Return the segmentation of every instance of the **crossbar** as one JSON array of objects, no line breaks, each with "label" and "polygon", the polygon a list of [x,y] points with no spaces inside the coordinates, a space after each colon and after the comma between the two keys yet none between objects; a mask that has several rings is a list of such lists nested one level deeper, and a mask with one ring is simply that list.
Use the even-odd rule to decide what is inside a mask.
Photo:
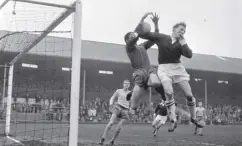
[{"label": "crossbar", "polygon": [[[16,56],[15,57],[10,63],[10,65],[12,65],[20,58],[30,50],[43,39],[45,38],[43,37],[46,37],[49,33],[50,32],[64,20],[72,13],[75,11],[72,9],[66,9],[58,18],[47,27],[39,37],[28,46],[27,47],[23,49],[23,51]],[[75,1],[74,4],[71,5],[74,6],[76,2]]]},{"label": "crossbar", "polygon": [[70,6],[58,4],[45,2],[36,1],[28,0],[14,0],[12,1],[16,1],[28,3],[36,4],[48,6],[56,7],[69,9],[73,9],[74,11],[75,7],[74,6]]},{"label": "crossbar", "polygon": [[5,0],[0,6],[0,10],[7,4],[10,0]]}]

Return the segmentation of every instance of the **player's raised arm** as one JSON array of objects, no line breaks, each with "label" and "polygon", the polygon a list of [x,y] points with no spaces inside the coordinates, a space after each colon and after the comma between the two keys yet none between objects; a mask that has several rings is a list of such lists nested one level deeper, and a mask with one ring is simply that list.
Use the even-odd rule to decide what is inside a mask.
[{"label": "player's raised arm", "polygon": [[152,12],[149,12],[145,13],[143,17],[141,19],[139,23],[140,24],[142,24],[146,18],[150,15],[154,15],[153,14]]},{"label": "player's raised arm", "polygon": [[153,13],[155,14],[152,14],[151,20],[153,21],[155,28],[155,32],[159,33],[159,26],[158,25],[159,17],[157,13]]},{"label": "player's raised arm", "polygon": [[[159,16],[155,13],[156,14],[152,14],[151,20],[153,21],[155,28],[155,32],[159,33],[159,25],[158,27]],[[140,45],[143,45],[146,50],[152,47],[155,43],[156,42],[152,41],[148,40],[150,41],[146,41]]]},{"label": "player's raised arm", "polygon": [[[138,33],[136,32],[128,32],[125,36],[126,48],[128,52],[132,52],[135,48],[135,44],[136,45],[139,38]],[[142,24],[146,18],[150,15],[153,15],[151,14],[153,13],[149,12],[145,14],[141,19],[139,23],[140,24]]]},{"label": "player's raised arm", "polygon": [[[162,39],[162,34],[159,33],[158,23],[159,18],[157,14],[155,13],[156,14],[151,13],[151,14],[149,12],[149,15],[152,15],[153,15],[153,16],[152,20],[155,24],[155,32],[150,32],[143,34],[139,34],[139,37],[143,39],[146,39],[152,41],[156,41]],[[135,30],[137,33],[139,29],[144,21],[144,17],[145,19],[148,15],[147,16],[147,12],[142,18],[140,22],[136,28]],[[157,23],[154,22],[154,20],[157,21]],[[153,18],[154,18],[156,19],[153,20]]]},{"label": "player's raised arm", "polygon": [[118,95],[118,91],[117,89],[110,99],[109,104],[110,106],[113,105],[115,100],[117,99]]},{"label": "player's raised arm", "polygon": [[182,35],[179,40],[180,45],[181,43],[182,49],[181,47],[182,51],[182,55],[188,58],[192,58],[193,52],[192,51],[187,44],[186,41]]}]

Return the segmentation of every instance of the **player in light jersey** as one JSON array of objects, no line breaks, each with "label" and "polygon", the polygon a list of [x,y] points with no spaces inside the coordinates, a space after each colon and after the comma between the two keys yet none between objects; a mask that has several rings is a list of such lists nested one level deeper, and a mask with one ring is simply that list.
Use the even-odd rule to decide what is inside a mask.
[{"label": "player in light jersey", "polygon": [[154,127],[153,136],[157,136],[156,135],[161,126],[164,125],[167,120],[167,118],[168,114],[167,109],[165,105],[165,102],[162,100],[160,104],[156,107],[154,116],[155,118],[152,124],[153,129]]},{"label": "player in light jersey", "polygon": [[[199,102],[198,105],[198,107],[196,107],[196,115],[198,122],[204,126],[205,125],[205,121],[207,118],[206,111],[204,107],[202,107],[202,102]],[[194,132],[195,136],[197,134],[197,130],[198,130],[198,134],[201,136],[203,136],[203,128],[198,128],[196,125],[195,128],[195,134]]]},{"label": "player in light jersey", "polygon": [[[130,107],[129,101],[126,100],[126,97],[129,92],[130,82],[129,80],[124,80],[123,83],[123,89],[117,89],[115,93],[112,96],[110,100],[110,107],[112,107],[112,114],[109,122],[106,126],[103,134],[101,139],[99,143],[101,145],[103,145],[104,142],[107,136],[107,135],[117,118],[121,119],[120,120],[118,124],[114,135],[110,142],[110,145],[113,145],[114,143],[114,141],[118,136],[121,130],[121,128],[124,123],[128,118],[129,120],[129,105]],[[117,101],[115,104],[115,100],[117,99]]]}]

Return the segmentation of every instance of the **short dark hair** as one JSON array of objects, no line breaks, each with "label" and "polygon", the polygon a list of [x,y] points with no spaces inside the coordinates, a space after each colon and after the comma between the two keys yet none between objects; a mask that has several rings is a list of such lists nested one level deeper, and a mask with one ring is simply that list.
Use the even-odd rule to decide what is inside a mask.
[{"label": "short dark hair", "polygon": [[186,23],[184,22],[178,22],[180,23],[176,23],[173,27],[173,30],[181,25],[182,27],[183,25],[186,29]]},{"label": "short dark hair", "polygon": [[128,41],[129,35],[133,32],[129,32],[127,33],[126,33],[124,37],[124,38],[125,43],[127,39]]}]

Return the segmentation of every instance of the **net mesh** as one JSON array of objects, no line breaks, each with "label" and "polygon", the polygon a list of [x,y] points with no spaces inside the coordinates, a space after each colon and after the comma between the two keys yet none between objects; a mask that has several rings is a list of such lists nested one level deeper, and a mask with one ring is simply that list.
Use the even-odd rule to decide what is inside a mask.
[{"label": "net mesh", "polygon": [[[68,138],[69,122],[70,73],[71,63],[72,35],[72,31],[73,13],[69,16],[50,32],[45,32],[46,28],[50,25],[67,10],[63,8],[58,8],[26,3],[11,1],[1,11],[1,18],[5,22],[0,24],[0,66],[0,72],[1,96],[4,97],[2,101],[1,120],[2,124],[0,132],[3,136],[0,139],[0,145],[20,144],[19,142],[26,145],[37,145],[45,143],[58,143],[62,145],[67,145]],[[9,69],[2,66],[8,64],[17,56],[22,53],[25,54],[18,58],[14,64],[12,102],[11,109],[11,113],[10,136],[5,137],[7,103],[8,77]],[[25,50],[43,33],[48,33],[48,35],[32,48],[28,51]],[[41,1],[44,2],[56,2],[54,3],[69,5],[75,1],[67,0],[62,2],[50,0]],[[6,77],[4,77],[4,70],[6,70]],[[5,85],[5,94],[3,92]],[[4,86],[4,79],[6,83]]]}]

